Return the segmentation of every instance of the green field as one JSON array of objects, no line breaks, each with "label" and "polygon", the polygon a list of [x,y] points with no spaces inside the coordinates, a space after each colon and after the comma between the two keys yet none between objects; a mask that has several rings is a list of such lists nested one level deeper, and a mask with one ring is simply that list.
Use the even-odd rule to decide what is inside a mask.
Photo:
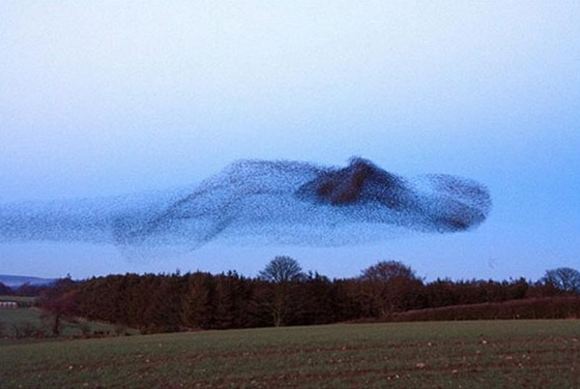
[{"label": "green field", "polygon": [[548,387],[569,388],[580,387],[580,320],[537,321],[434,322],[428,323],[359,324],[219,331],[139,336],[0,346],[0,386],[33,388],[62,387],[240,387],[380,387],[387,386],[412,388],[417,387]]},{"label": "green field", "polygon": [[[14,343],[18,332],[27,329],[35,332],[40,331],[46,337],[51,337],[51,328],[52,322],[50,317],[43,314],[41,310],[33,307],[34,308],[0,309],[0,345]],[[93,322],[80,319],[75,321],[63,320],[61,326],[61,337],[65,338],[83,335],[83,330],[89,334],[93,334],[96,330],[105,333],[113,334],[117,331],[114,325],[103,323]],[[28,338],[18,340],[20,343],[32,340]],[[127,332],[134,333],[138,333],[134,330],[127,330]]]},{"label": "green field", "polygon": [[0,301],[15,301],[21,303],[29,304],[33,304],[37,298],[33,297],[21,296],[4,295],[0,295]]}]

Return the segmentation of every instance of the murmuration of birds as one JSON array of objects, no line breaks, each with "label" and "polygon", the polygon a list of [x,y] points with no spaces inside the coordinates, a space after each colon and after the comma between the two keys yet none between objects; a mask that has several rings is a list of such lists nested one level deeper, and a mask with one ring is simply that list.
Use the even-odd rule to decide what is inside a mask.
[{"label": "murmuration of birds", "polygon": [[117,245],[121,248],[145,252],[152,248],[173,247],[194,250],[213,240],[234,243],[256,245],[272,244],[322,246],[350,245],[392,238],[411,233],[451,233],[471,230],[485,221],[491,209],[491,197],[486,187],[476,181],[446,174],[431,174],[408,178],[385,171],[366,159],[352,157],[346,167],[327,167],[305,162],[287,161],[243,160],[232,163],[219,173],[207,179],[194,188],[107,198],[13,203],[0,206],[0,242],[59,241]]}]

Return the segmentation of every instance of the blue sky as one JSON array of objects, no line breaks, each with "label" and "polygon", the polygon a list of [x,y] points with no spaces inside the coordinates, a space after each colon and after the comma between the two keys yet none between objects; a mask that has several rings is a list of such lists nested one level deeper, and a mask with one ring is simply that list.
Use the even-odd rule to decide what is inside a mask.
[{"label": "blue sky", "polygon": [[488,221],[476,231],[451,235],[409,237],[368,245],[335,248],[207,246],[185,255],[140,262],[125,259],[114,247],[36,243],[0,245],[0,273],[57,276],[69,273],[76,277],[130,271],[236,270],[253,276],[277,253],[294,256],[305,267],[332,276],[351,276],[380,259],[400,259],[427,277],[477,278],[540,277],[546,269],[561,266],[580,268],[580,28],[580,3],[574,1],[402,2],[143,2],[4,1],[0,7],[0,202],[102,196],[195,184],[238,158],[289,159],[341,165],[353,154],[368,158],[387,170],[402,174],[451,173],[475,179],[489,186],[495,205]]}]

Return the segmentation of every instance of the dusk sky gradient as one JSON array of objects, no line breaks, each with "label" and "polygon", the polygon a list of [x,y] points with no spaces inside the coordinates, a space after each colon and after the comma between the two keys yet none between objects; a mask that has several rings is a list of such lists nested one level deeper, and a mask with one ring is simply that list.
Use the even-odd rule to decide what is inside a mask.
[{"label": "dusk sky gradient", "polygon": [[69,273],[76,278],[109,273],[236,270],[253,277],[275,254],[295,257],[305,269],[331,276],[353,276],[380,259],[397,259],[413,267],[420,276],[462,278],[540,278],[546,269],[563,266],[580,269],[580,2],[576,1],[456,1],[280,2],[170,1],[148,2],[2,1],[0,5],[0,204],[26,200],[95,197],[194,185],[240,158],[303,160],[328,165],[344,165],[353,154],[369,159],[388,171],[410,176],[427,173],[446,173],[468,177],[488,185],[494,204],[489,219],[475,231],[445,235],[417,235],[370,244],[331,248],[283,246],[241,247],[212,243],[190,253],[142,261],[127,259],[113,246],[54,243],[0,244],[0,273],[55,277]]}]

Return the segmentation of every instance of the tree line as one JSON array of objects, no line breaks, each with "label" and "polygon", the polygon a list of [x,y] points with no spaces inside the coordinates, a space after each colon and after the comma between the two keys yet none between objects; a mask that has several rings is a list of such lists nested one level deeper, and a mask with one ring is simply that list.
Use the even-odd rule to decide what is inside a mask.
[{"label": "tree line", "polygon": [[95,277],[81,281],[62,279],[41,294],[40,306],[54,315],[54,331],[58,331],[58,323],[63,316],[80,316],[92,320],[100,320],[140,329],[143,333],[168,332],[196,329],[220,329],[274,326],[323,324],[348,321],[369,320],[396,320],[403,312],[465,305],[495,303],[517,300],[544,298],[547,305],[551,296],[580,296],[580,272],[565,267],[548,271],[542,279],[534,282],[521,278],[507,281],[438,279],[427,283],[408,266],[398,261],[382,261],[362,271],[359,277],[330,279],[318,273],[303,272],[298,262],[290,257],[281,256],[272,260],[257,277],[246,277],[232,271],[215,275],[204,272],[161,274],[130,274]]}]

